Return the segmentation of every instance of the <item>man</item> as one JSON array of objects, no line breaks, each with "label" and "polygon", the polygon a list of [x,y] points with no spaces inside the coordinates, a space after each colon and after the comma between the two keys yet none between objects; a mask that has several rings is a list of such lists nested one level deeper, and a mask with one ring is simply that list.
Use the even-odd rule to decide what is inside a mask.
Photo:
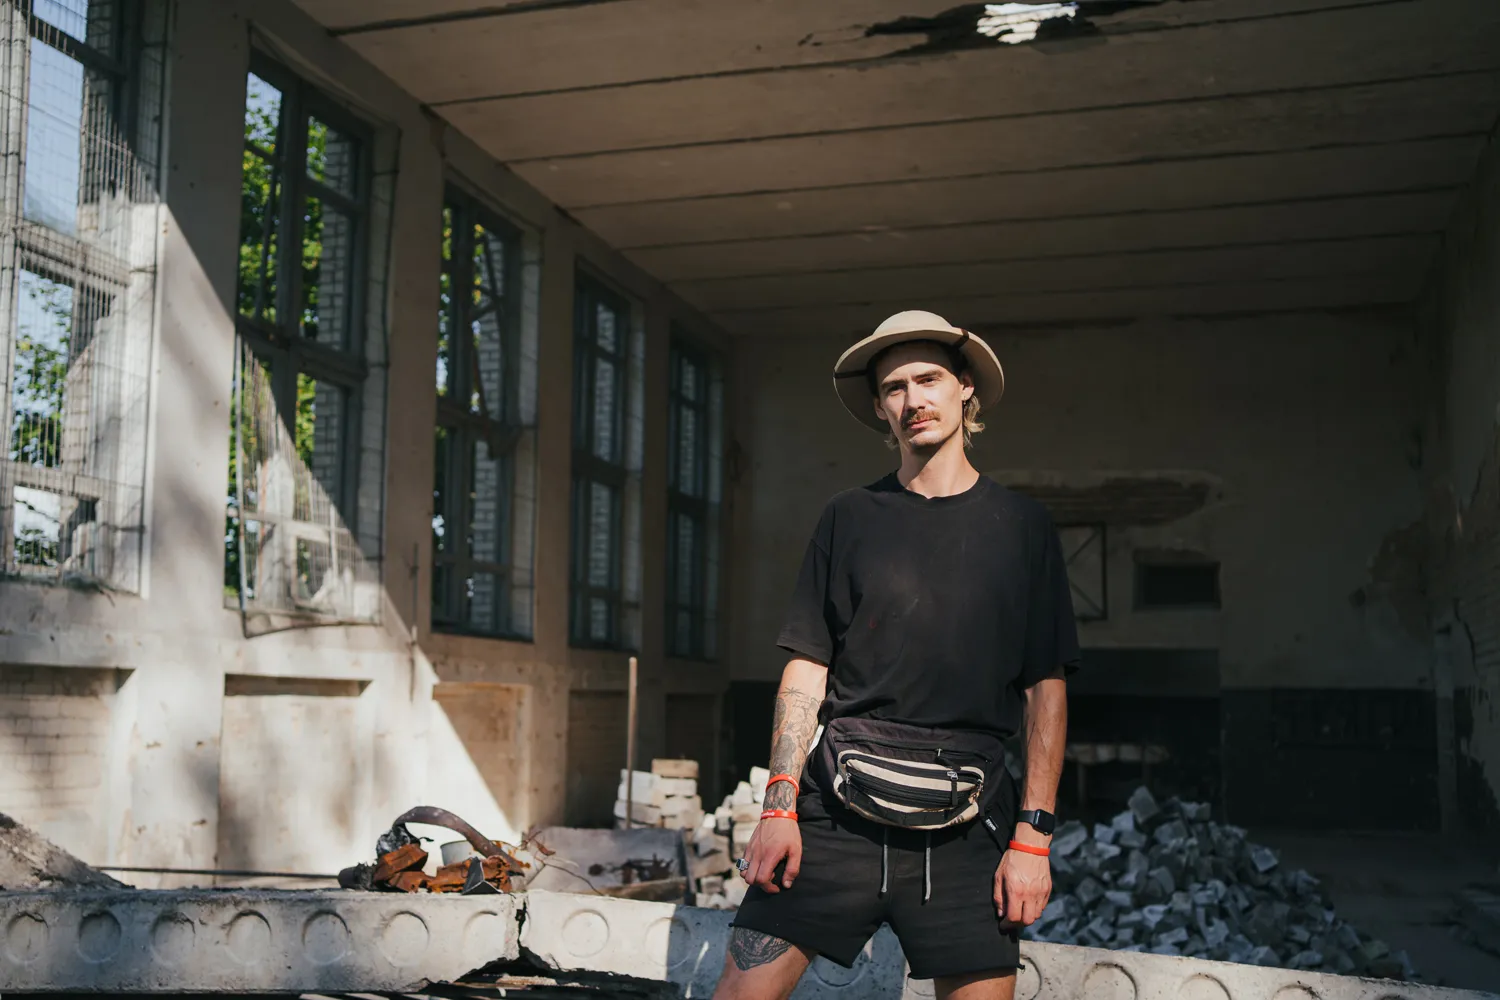
[{"label": "man", "polygon": [[[740,865],[751,887],[737,915],[716,997],[729,1000],[786,998],[817,954],[849,967],[882,921],[892,925],[914,978],[933,978],[939,999],[1012,1000],[1019,958],[1018,929],[1038,918],[1050,895],[1049,844],[1066,727],[1065,673],[1077,665],[1078,649],[1065,566],[1055,530],[1043,507],[978,474],[965,455],[982,409],[995,405],[1005,388],[1002,368],[987,344],[929,312],[897,313],[838,360],[834,387],[849,412],[900,448],[900,469],[874,484],[839,494],[827,505],[806,554],[779,645],[791,655],[778,692],[765,810]],[[1025,724],[1025,786],[1018,791],[998,747]]]}]

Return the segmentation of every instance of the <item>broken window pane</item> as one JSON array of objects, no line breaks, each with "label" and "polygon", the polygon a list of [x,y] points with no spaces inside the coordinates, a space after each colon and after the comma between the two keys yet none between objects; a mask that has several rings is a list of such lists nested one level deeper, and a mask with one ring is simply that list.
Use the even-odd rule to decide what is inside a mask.
[{"label": "broken window pane", "polygon": [[308,197],[305,204],[302,245],[302,332],[305,337],[335,348],[345,348],[350,318],[349,313],[353,249],[353,222],[347,213],[316,197]]},{"label": "broken window pane", "polygon": [[353,198],[357,189],[358,142],[314,116],[308,119],[307,140],[307,168],[309,176],[342,195]]},{"label": "broken window pane", "polygon": [[30,105],[27,120],[24,215],[28,219],[70,235],[76,235],[85,75],[82,64],[34,37],[30,41],[30,58],[28,88]]},{"label": "broken window pane", "polygon": [[503,298],[503,264],[505,257],[504,241],[497,235],[476,225],[473,266],[474,280],[474,309],[472,325],[474,369],[472,375],[471,412],[487,414],[493,420],[505,420],[506,414],[503,385],[506,368],[504,316],[501,309]]}]

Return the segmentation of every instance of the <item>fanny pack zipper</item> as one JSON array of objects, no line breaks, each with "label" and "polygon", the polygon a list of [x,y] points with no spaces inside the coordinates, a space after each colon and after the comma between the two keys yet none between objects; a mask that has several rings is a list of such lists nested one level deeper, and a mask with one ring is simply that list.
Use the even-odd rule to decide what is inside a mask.
[{"label": "fanny pack zipper", "polygon": [[955,795],[950,791],[914,788],[849,769],[846,779],[858,789],[868,793],[873,791],[891,799],[906,804],[922,806],[954,808],[961,804],[967,804],[972,793],[981,786],[974,780],[962,797],[955,801]]}]

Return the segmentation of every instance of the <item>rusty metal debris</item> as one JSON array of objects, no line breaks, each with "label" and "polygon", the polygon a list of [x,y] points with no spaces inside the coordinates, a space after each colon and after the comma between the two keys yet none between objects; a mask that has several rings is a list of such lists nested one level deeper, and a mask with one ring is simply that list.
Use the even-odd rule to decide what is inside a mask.
[{"label": "rusty metal debris", "polygon": [[[530,867],[501,844],[486,837],[457,815],[437,807],[419,806],[404,813],[377,839],[375,864],[361,863],[339,872],[339,884],[344,888],[381,891],[425,892],[476,894],[513,891],[512,880]],[[424,870],[430,856],[418,838],[407,829],[407,822],[441,826],[458,832],[483,857],[470,857],[438,868],[431,876]]]}]

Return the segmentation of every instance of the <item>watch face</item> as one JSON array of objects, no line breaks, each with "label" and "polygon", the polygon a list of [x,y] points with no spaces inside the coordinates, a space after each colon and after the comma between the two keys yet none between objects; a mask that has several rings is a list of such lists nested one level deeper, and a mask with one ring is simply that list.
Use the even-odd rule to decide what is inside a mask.
[{"label": "watch face", "polygon": [[1050,835],[1054,832],[1055,824],[1055,817],[1052,813],[1041,810],[1030,810],[1022,813],[1021,818],[1039,832],[1045,835]]}]

